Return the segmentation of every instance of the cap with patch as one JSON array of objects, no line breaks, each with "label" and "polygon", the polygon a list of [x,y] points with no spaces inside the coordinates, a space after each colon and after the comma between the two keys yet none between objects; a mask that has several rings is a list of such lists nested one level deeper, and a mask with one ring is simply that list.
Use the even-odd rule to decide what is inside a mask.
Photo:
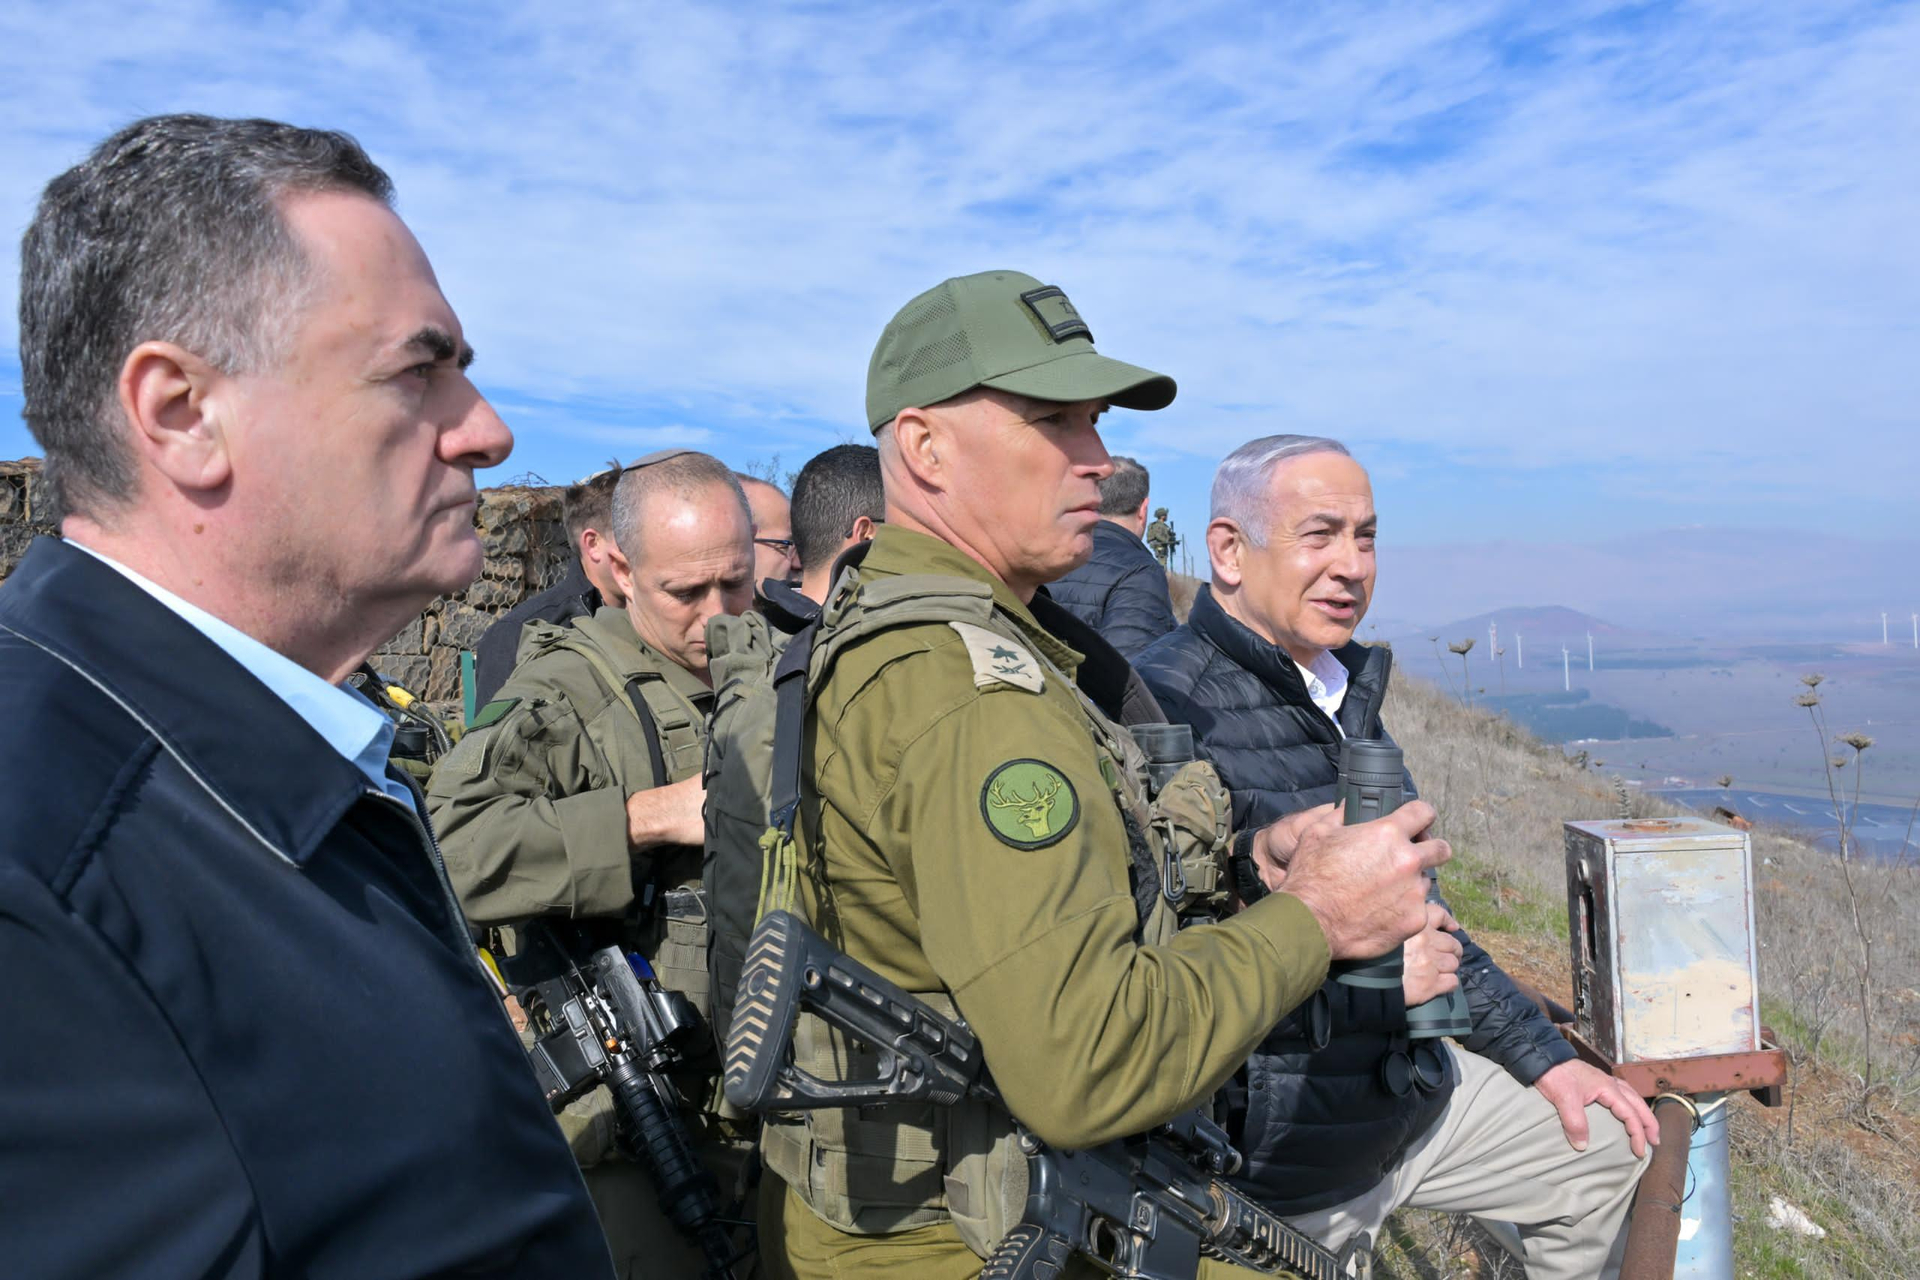
[{"label": "cap with patch", "polygon": [[1171,377],[1103,356],[1095,351],[1090,328],[1061,289],[1014,271],[991,271],[947,280],[913,299],[895,315],[882,333],[869,365],[866,402],[870,428],[877,432],[905,408],[937,404],[981,385],[1055,403],[1103,400],[1122,408],[1158,410],[1173,402],[1177,386]]}]

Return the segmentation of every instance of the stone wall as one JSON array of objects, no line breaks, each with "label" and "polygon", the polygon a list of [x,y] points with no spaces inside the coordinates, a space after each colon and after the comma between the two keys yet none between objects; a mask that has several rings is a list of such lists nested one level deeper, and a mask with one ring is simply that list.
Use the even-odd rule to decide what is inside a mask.
[{"label": "stone wall", "polygon": [[565,576],[573,554],[562,521],[562,489],[510,486],[482,491],[474,520],[486,555],[481,576],[465,591],[436,599],[425,612],[373,656],[373,665],[383,674],[427,700],[441,702],[458,699],[460,691],[459,653],[472,647],[495,618]]},{"label": "stone wall", "polygon": [[12,573],[34,537],[55,532],[55,527],[45,518],[46,500],[39,459],[30,458],[14,461],[0,461],[0,582]]},{"label": "stone wall", "polygon": [[[474,519],[485,553],[482,575],[468,590],[440,598],[374,655],[373,663],[382,673],[423,697],[436,702],[457,701],[460,689],[459,652],[471,648],[495,618],[565,575],[573,553],[562,523],[562,489],[510,486],[482,491]],[[56,532],[44,516],[46,503],[38,458],[0,463],[0,582],[12,572],[34,536]]]}]

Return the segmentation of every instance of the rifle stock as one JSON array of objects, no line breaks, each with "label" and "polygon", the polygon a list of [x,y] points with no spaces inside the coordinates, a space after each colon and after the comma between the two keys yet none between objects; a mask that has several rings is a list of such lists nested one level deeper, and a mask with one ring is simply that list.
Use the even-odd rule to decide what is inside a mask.
[{"label": "rifle stock", "polygon": [[[1112,1275],[1150,1280],[1193,1280],[1203,1255],[1271,1274],[1291,1271],[1312,1280],[1340,1280],[1365,1270],[1366,1240],[1337,1257],[1222,1181],[1240,1162],[1225,1133],[1195,1110],[1149,1133],[1078,1151],[1051,1148],[1022,1127],[1018,1135],[1029,1160],[1029,1194],[1022,1221],[1007,1233],[982,1271],[982,1280],[1030,1280],[1057,1275],[1067,1258],[1077,1254]],[[926,1100],[950,1104],[970,1095],[1000,1102],[976,1038],[964,1022],[946,1017],[838,950],[791,913],[774,910],[761,919],[749,942],[725,1055],[724,1088],[730,1103],[750,1111],[786,1111]],[[791,1037],[802,1011],[881,1052],[881,1075],[868,1079],[823,1081],[791,1062]]]},{"label": "rifle stock", "polygon": [[[774,911],[762,918],[749,940],[724,1059],[723,1085],[728,1101],[747,1111],[798,1110],[925,1100],[950,1105],[980,1087],[984,1077],[978,1040],[964,1024],[945,1017],[832,946],[790,912]],[[825,1081],[794,1066],[787,1051],[802,1008],[815,1012],[840,1030],[890,1055],[892,1069],[884,1076],[866,1080]]]}]

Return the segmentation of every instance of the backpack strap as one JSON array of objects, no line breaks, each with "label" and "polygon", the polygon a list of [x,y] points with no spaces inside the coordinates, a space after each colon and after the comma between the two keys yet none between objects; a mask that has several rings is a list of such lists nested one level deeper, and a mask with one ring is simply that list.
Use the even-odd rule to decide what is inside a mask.
[{"label": "backpack strap", "polygon": [[761,882],[754,922],[773,910],[796,910],[799,864],[795,828],[802,787],[801,771],[809,684],[807,677],[819,623],[817,618],[793,634],[770,675],[775,697],[772,752],[768,799],[769,826],[760,838]]},{"label": "backpack strap", "polygon": [[641,726],[654,787],[663,787],[669,780],[657,722],[642,692],[642,677],[634,676],[625,683],[625,691]]},{"label": "backpack strap", "polygon": [[637,675],[624,679],[596,647],[569,634],[554,637],[548,642],[554,647],[563,648],[583,658],[596,672],[609,690],[624,692],[640,725],[654,787],[664,786],[670,781],[658,719],[652,710],[644,693],[644,687],[651,681],[647,675]]},{"label": "backpack strap", "polygon": [[776,703],[769,813],[773,824],[791,838],[800,798],[802,758],[809,669],[818,621],[809,623],[794,634],[775,666],[772,677]]}]

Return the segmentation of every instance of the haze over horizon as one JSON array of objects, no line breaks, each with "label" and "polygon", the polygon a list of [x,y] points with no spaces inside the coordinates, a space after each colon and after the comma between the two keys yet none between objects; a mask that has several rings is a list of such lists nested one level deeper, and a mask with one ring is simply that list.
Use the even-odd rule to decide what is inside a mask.
[{"label": "haze over horizon", "polygon": [[[474,375],[519,434],[515,455],[483,484],[530,472],[561,482],[670,442],[709,448],[733,464],[802,459],[842,439],[864,439],[861,385],[872,342],[892,310],[943,275],[1014,266],[1067,288],[1107,353],[1175,374],[1181,398],[1163,415],[1113,414],[1109,444],[1146,462],[1183,533],[1200,534],[1213,464],[1247,437],[1285,429],[1341,437],[1373,472],[1383,527],[1380,612],[1425,623],[1520,603],[1557,604],[1687,634],[1853,637],[1920,604],[1915,519],[1920,180],[1920,7],[1890,3],[1196,5],[1114,21],[1107,7],[1075,0],[993,9],[831,3],[794,7],[663,4],[591,14],[482,3],[460,18],[346,2],[295,11],[191,0],[156,11],[85,1],[0,10],[0,230],[17,240],[43,184],[127,119],[162,110],[264,115],[352,131],[395,176],[400,201],[481,356]],[[13,312],[0,317],[0,458],[37,452],[23,425]],[[0,256],[0,290],[15,291],[17,259]]]}]

